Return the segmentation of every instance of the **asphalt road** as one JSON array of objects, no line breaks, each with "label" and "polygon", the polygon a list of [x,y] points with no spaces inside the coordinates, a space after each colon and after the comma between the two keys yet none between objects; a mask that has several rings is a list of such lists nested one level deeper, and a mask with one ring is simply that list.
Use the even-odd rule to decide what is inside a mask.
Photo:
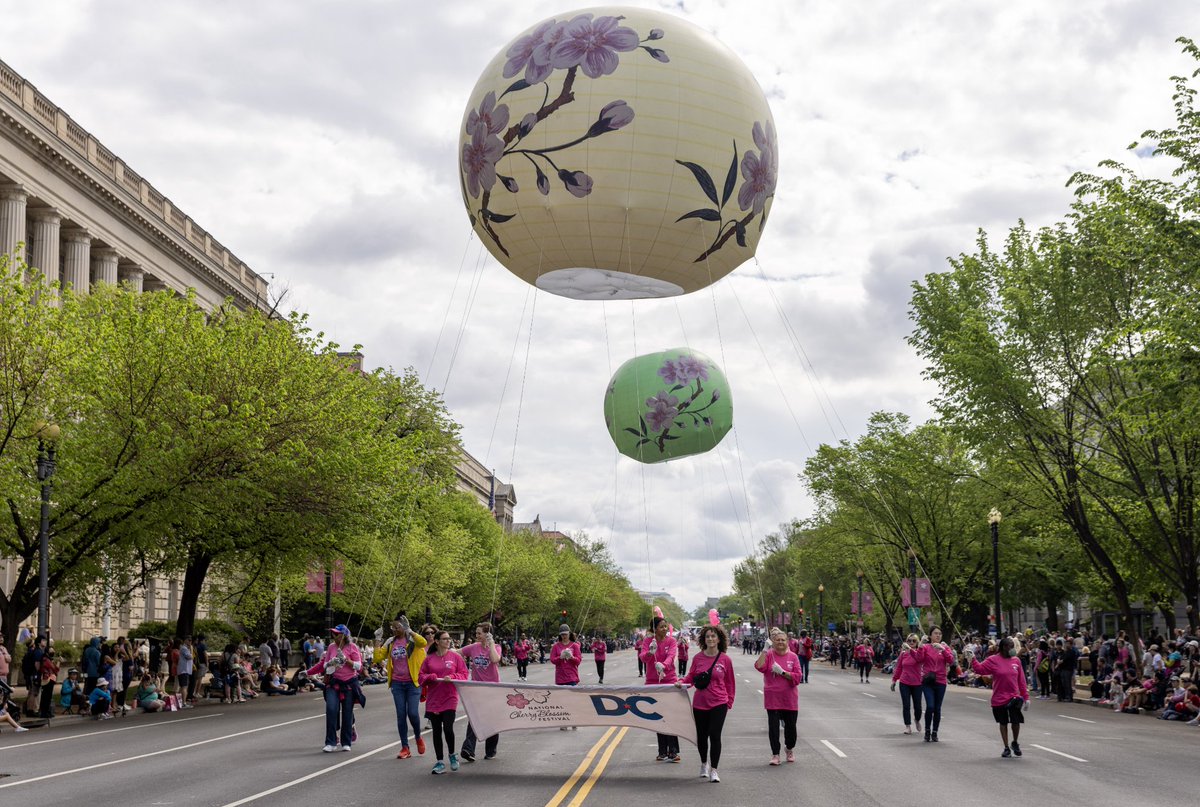
[{"label": "asphalt road", "polygon": [[[682,765],[655,762],[655,736],[643,731],[593,728],[502,733],[498,759],[465,764],[458,773],[431,777],[432,742],[426,756],[397,761],[399,745],[392,699],[382,687],[368,688],[368,708],[357,713],[358,742],[350,754],[323,754],[323,706],[313,694],[260,700],[242,705],[209,705],[169,715],[140,715],[101,722],[75,718],[58,719],[50,729],[0,734],[0,804],[18,804],[28,798],[46,806],[102,802],[126,805],[295,805],[422,804],[430,800],[503,806],[751,805],[777,800],[857,805],[928,805],[931,799],[957,807],[1042,798],[1100,805],[1195,804],[1200,729],[1079,704],[1033,701],[1022,736],[1023,758],[1004,759],[985,690],[949,688],[938,745],[903,734],[898,694],[890,693],[886,676],[861,685],[856,675],[823,665],[813,666],[811,683],[802,686],[797,763],[770,768],[760,680],[748,656],[732,655],[738,674],[738,700],[726,723],[720,784],[700,779],[695,748],[684,742]],[[609,655],[607,684],[634,680],[636,669],[631,651]],[[531,683],[549,682],[552,676],[549,664],[529,668]],[[595,676],[589,658],[582,667],[585,684]],[[458,742],[467,728],[460,710]]]}]

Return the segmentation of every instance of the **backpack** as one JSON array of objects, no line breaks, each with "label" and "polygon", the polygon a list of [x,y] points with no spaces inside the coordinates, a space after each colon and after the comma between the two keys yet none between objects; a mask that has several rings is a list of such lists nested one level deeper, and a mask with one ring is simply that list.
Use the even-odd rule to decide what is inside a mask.
[{"label": "backpack", "polygon": [[1048,655],[1043,658],[1043,660],[1038,664],[1037,671],[1040,673],[1048,673],[1050,669],[1050,660]]}]

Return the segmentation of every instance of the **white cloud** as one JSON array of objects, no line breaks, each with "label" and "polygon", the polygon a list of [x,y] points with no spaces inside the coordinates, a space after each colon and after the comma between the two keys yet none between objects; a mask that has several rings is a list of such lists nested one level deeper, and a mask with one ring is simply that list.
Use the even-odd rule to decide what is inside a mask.
[{"label": "white cloud", "polygon": [[[1170,166],[1123,151],[1144,129],[1172,124],[1170,76],[1194,67],[1173,42],[1195,19],[1191,0],[1146,4],[1125,0],[1085,4],[930,2],[923,5],[767,2],[748,14],[741,3],[624,1],[666,9],[714,32],[747,62],[771,100],[781,143],[781,184],[758,258],[709,291],[670,301],[599,305],[537,295],[485,256],[462,211],[455,165],[456,133],[477,72],[513,35],[564,6],[540,1],[511,8],[479,3],[142,2],[24,4],[0,18],[6,61],[251,266],[290,289],[289,300],[341,344],[363,343],[371,365],[414,366],[445,394],[470,451],[517,485],[519,514],[606,539],[636,585],[666,588],[688,607],[729,589],[732,565],[764,534],[811,509],[796,475],[814,446],[856,433],[875,409],[899,409],[921,420],[932,392],[905,340],[909,284],[973,245],[977,227],[997,235],[1023,217],[1034,227],[1061,218],[1071,198],[1065,179],[1112,156],[1161,176]],[[601,418],[600,399],[610,372],[629,356],[687,343],[720,361],[735,385],[738,431],[707,457],[643,468],[615,455]],[[531,353],[525,362],[529,310],[536,302]],[[478,284],[461,338],[468,289]]]}]

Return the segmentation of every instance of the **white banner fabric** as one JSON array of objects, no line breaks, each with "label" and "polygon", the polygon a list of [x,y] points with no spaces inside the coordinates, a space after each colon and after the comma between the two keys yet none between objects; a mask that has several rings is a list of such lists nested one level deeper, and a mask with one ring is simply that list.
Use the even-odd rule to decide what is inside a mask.
[{"label": "white banner fabric", "polygon": [[455,681],[460,697],[476,736],[485,737],[508,730],[556,728],[567,726],[612,726],[637,728],[678,737],[695,745],[696,736],[690,700],[686,691],[670,685],[615,686],[564,686]]}]

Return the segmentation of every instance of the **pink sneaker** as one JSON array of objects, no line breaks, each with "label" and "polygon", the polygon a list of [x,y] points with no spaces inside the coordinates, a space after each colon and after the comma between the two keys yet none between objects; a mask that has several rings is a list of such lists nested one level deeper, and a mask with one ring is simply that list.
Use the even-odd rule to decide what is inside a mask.
[{"label": "pink sneaker", "polygon": [[786,761],[789,763],[795,763],[795,757],[794,750],[790,749],[786,751]]},{"label": "pink sneaker", "polygon": [[773,755],[769,763],[770,766],[779,766],[781,763],[778,755]]}]

